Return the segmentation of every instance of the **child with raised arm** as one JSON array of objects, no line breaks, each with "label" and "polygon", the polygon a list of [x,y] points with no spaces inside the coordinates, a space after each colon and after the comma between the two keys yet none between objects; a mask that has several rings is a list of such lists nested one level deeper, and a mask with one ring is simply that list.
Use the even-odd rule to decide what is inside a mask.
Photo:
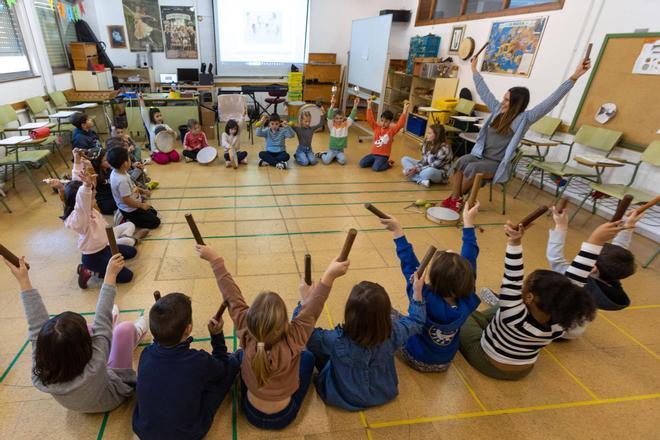
[{"label": "child with raised arm", "polygon": [[179,439],[201,439],[208,433],[214,418],[224,398],[229,392],[240,367],[240,361],[236,353],[228,353],[223,330],[224,321],[211,316],[207,325],[211,338],[212,354],[191,348],[193,324],[191,298],[182,293],[171,293],[158,299],[149,312],[149,324],[154,340],[141,354],[138,369],[137,402],[133,415],[133,430],[142,440]]},{"label": "child with raised arm", "polygon": [[371,105],[372,101],[371,98],[367,100],[367,111],[366,115],[368,123],[374,132],[374,141],[371,148],[371,153],[362,158],[359,164],[361,168],[367,168],[371,167],[373,171],[385,171],[391,167],[390,158],[394,137],[404,126],[409,107],[409,103],[404,104],[403,111],[396,124],[392,124],[394,117],[393,113],[388,110],[384,111],[381,115],[379,124],[375,119]]},{"label": "child with raised arm", "polygon": [[[428,273],[429,284],[424,284],[422,293],[426,307],[426,319],[422,332],[409,338],[399,353],[401,360],[414,369],[421,372],[444,372],[449,368],[459,346],[459,338],[461,327],[471,314],[479,306],[479,298],[475,295],[476,265],[479,250],[476,238],[474,223],[479,207],[478,201],[471,209],[464,209],[463,243],[460,255],[450,250],[437,252],[429,265]],[[413,285],[412,278],[418,269],[419,263],[412,246],[407,240],[397,219],[391,216],[387,219],[381,219],[381,223],[393,233],[397,254],[400,260],[402,273],[407,284],[406,291],[410,299],[413,293]]]},{"label": "child with raised arm", "polygon": [[[291,156],[286,151],[285,139],[294,137],[295,134],[291,127],[276,114],[273,114],[269,116],[263,115],[261,119],[262,125],[256,128],[256,135],[265,138],[265,150],[259,153],[260,160],[258,166],[272,166],[281,169],[287,169],[287,163]],[[268,121],[268,125],[264,124]]]},{"label": "child with raised arm", "polygon": [[241,347],[242,408],[248,421],[256,427],[264,429],[282,429],[292,423],[300,409],[312,378],[315,360],[312,353],[304,349],[327,299],[335,279],[344,275],[349,268],[349,261],[339,262],[335,260],[330,263],[320,281],[311,287],[301,283],[300,291],[302,303],[299,313],[289,322],[285,303],[277,293],[270,291],[260,292],[248,307],[239,288],[225,266],[224,260],[215,250],[208,246],[197,245],[196,249],[200,256],[211,264],[224,301],[228,302],[228,310],[234,324]]},{"label": "child with raised arm", "polygon": [[144,316],[133,322],[122,322],[114,327],[113,308],[116,291],[117,276],[124,268],[124,258],[119,253],[110,259],[105,270],[105,279],[100,291],[91,329],[84,317],[75,312],[67,311],[50,318],[39,291],[32,286],[24,257],[20,258],[20,268],[2,258],[18,282],[29,331],[28,336],[32,346],[32,383],[38,390],[51,395],[59,404],[70,410],[85,413],[100,413],[114,410],[133,395],[136,381],[136,374],[132,367],[133,351],[148,330]]},{"label": "child with raised arm", "polygon": [[[316,383],[316,389],[325,403],[351,411],[356,411],[386,403],[398,396],[398,379],[394,359],[396,353],[406,342],[408,338],[419,333],[426,320],[426,306],[422,296],[423,278],[419,279],[413,273],[413,292],[408,309],[408,316],[401,316],[393,321],[391,315],[392,308],[388,294],[383,287],[376,283],[363,281],[354,286],[345,305],[344,323],[331,330],[316,328],[307,343],[307,348],[314,354],[319,374]],[[295,316],[300,306],[293,312]]]},{"label": "child with raised arm", "polygon": [[356,97],[354,103],[352,110],[347,118],[341,110],[335,109],[335,98],[333,94],[331,99],[330,108],[327,115],[327,121],[330,137],[329,144],[329,148],[327,152],[317,154],[321,159],[325,165],[329,165],[334,159],[341,165],[346,165],[346,157],[344,152],[347,147],[349,129],[353,124],[357,114],[357,109],[360,99]]},{"label": "child with raised arm", "polygon": [[507,222],[504,228],[507,239],[507,244],[499,305],[482,312],[477,311],[472,314],[461,329],[460,350],[464,357],[475,369],[492,378],[504,380],[520,380],[531,372],[542,348],[564,335],[566,330],[595,319],[596,307],[592,298],[583,287],[605,243],[615,236],[621,229],[621,222],[606,223],[595,229],[587,241],[582,244],[580,252],[566,272],[566,276],[547,270],[535,270],[525,278],[524,273],[521,242],[525,227]]},{"label": "child with raised arm", "polygon": [[312,139],[315,131],[323,127],[323,116],[325,115],[325,111],[322,107],[322,116],[320,122],[312,127],[311,122],[311,113],[306,111],[300,113],[298,119],[299,125],[291,127],[298,137],[299,144],[294,155],[297,164],[302,166],[317,165],[317,159],[312,149]]}]

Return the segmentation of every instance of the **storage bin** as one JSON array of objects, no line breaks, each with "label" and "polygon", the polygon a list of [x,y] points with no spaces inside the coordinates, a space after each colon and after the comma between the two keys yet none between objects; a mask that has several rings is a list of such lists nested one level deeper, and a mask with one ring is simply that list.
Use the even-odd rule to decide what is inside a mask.
[{"label": "storage bin", "polygon": [[448,123],[451,115],[451,111],[456,107],[458,100],[451,98],[435,101],[432,103],[433,107],[442,110],[448,110],[448,112],[434,113],[433,119],[437,122],[444,124]]},{"label": "storage bin", "polygon": [[425,133],[427,122],[428,121],[424,118],[414,114],[410,114],[407,121],[406,130],[407,131],[416,135],[420,137],[423,137]]}]

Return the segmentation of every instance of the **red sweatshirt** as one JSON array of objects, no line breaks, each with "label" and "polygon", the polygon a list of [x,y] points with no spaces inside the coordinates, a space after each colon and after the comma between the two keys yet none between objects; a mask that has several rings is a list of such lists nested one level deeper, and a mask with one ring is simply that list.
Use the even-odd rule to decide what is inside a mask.
[{"label": "red sweatshirt", "polygon": [[374,142],[372,145],[371,154],[376,155],[389,157],[391,154],[391,150],[394,137],[403,126],[405,122],[406,113],[402,114],[396,124],[390,124],[389,128],[384,128],[376,122],[372,109],[368,107],[366,116],[368,123],[374,131]]}]

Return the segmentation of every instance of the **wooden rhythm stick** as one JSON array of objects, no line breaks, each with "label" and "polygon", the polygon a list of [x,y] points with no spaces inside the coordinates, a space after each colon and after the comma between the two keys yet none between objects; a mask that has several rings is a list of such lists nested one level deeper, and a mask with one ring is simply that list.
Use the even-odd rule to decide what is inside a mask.
[{"label": "wooden rhythm stick", "polygon": [[111,226],[107,226],[105,229],[112,255],[115,255],[119,253],[119,250],[116,241],[113,228]]},{"label": "wooden rhythm stick", "polygon": [[156,290],[153,294],[154,300],[157,301],[161,299],[161,295],[160,291]]},{"label": "wooden rhythm stick", "polygon": [[205,245],[205,244],[200,233],[195,221],[191,213],[186,213],[184,216],[187,222],[192,233],[197,244],[201,245]]},{"label": "wooden rhythm stick", "polygon": [[370,203],[366,203],[365,202],[364,207],[378,217],[382,219],[389,219],[390,217]]},{"label": "wooden rhythm stick", "polygon": [[305,283],[309,286],[313,285],[312,284],[312,272],[311,259],[311,255],[309,254],[305,254],[304,261],[305,268],[304,269],[304,277]]},{"label": "wooden rhythm stick", "polygon": [[[534,221],[540,217],[548,211],[548,206],[544,205],[537,208],[531,213],[524,218],[519,222],[518,221],[519,226],[520,224],[524,227],[528,226]],[[516,228],[517,230],[517,226],[516,224]]]},{"label": "wooden rhythm stick", "polygon": [[563,198],[556,204],[555,209],[556,207],[556,212],[559,214],[563,213],[563,212],[566,208],[568,204],[568,199],[564,198]]},{"label": "wooden rhythm stick", "polygon": [[489,44],[489,42],[486,42],[479,50],[476,54],[474,54],[472,58],[477,58],[486,48]]},{"label": "wooden rhythm stick", "polygon": [[467,203],[468,208],[472,208],[476,201],[483,177],[483,173],[477,173],[474,178],[472,187]]},{"label": "wooden rhythm stick", "polygon": [[613,216],[610,221],[615,222],[621,220],[632,201],[633,200],[633,196],[627,193],[619,202],[616,210]]},{"label": "wooden rhythm stick", "polygon": [[227,301],[223,302],[213,318],[218,322],[227,308],[228,307],[228,303],[226,302]]},{"label": "wooden rhythm stick", "polygon": [[658,203],[660,203],[660,194],[653,199],[645,204],[639,208],[636,209],[636,210],[639,216],[640,215],[644,213],[644,212],[652,207]]},{"label": "wooden rhythm stick", "polygon": [[583,62],[584,62],[590,59],[590,54],[592,49],[593,43],[589,43],[586,50],[585,57],[583,58]]},{"label": "wooden rhythm stick", "polygon": [[418,278],[422,277],[426,268],[431,261],[433,257],[437,251],[437,249],[435,246],[431,245],[428,249],[419,266],[417,270],[417,274]]},{"label": "wooden rhythm stick", "polygon": [[357,234],[357,229],[352,228],[349,230],[339,257],[337,261],[342,262],[346,261],[350,252],[354,242]]},{"label": "wooden rhythm stick", "polygon": [[[20,261],[18,257],[1,244],[0,245],[0,253],[4,258],[15,266],[20,268]],[[28,269],[30,269],[30,265],[26,263],[27,270]]]}]

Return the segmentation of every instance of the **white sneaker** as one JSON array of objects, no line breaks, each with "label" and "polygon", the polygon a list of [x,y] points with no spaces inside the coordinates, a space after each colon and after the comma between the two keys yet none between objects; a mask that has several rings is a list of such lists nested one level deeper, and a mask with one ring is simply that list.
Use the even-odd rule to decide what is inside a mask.
[{"label": "white sneaker", "polygon": [[494,306],[499,304],[499,298],[491,289],[487,288],[481,288],[479,292],[479,296],[483,302],[491,306]]},{"label": "white sneaker", "polygon": [[225,166],[226,168],[230,168],[232,165],[230,161],[226,161]]},{"label": "white sneaker", "polygon": [[120,311],[117,305],[115,304],[114,303],[112,310],[112,327],[114,328],[116,325]]},{"label": "white sneaker", "polygon": [[148,323],[145,318],[144,316],[140,316],[134,323],[135,328],[136,326],[137,336],[137,342],[135,343],[139,343],[144,337],[148,331]]},{"label": "white sneaker", "polygon": [[280,162],[276,164],[276,168],[279,169],[287,169],[287,166],[285,162]]},{"label": "white sneaker", "polygon": [[[150,164],[152,162],[151,158],[146,158],[142,160],[142,163],[145,165]],[[146,170],[145,171],[146,173]]]},{"label": "white sneaker", "polygon": [[270,165],[264,161],[260,159],[258,165],[260,167],[266,167]]},{"label": "white sneaker", "polygon": [[431,187],[430,186],[430,180],[426,179],[424,180],[422,180],[419,182],[418,183],[423,186],[427,188]]}]

